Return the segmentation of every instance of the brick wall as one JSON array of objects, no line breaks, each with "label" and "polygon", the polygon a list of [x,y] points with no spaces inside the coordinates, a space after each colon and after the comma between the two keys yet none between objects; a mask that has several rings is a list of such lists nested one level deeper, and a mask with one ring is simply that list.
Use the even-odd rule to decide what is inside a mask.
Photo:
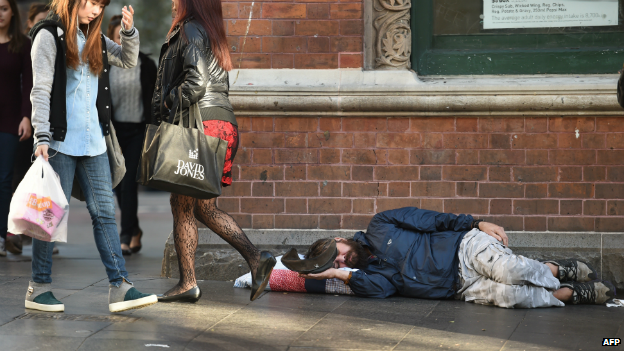
[{"label": "brick wall", "polygon": [[362,0],[327,0],[256,2],[223,1],[222,5],[230,47],[235,68],[282,68],[315,69],[358,68],[363,66],[362,45],[363,22],[362,17]]},{"label": "brick wall", "polygon": [[373,213],[404,206],[412,206],[453,213],[469,213],[501,225],[510,230],[545,231],[624,231],[624,118],[304,118],[238,117],[242,143],[235,160],[234,174],[235,182],[218,201],[219,207],[234,215],[241,226],[246,228],[365,229]]}]

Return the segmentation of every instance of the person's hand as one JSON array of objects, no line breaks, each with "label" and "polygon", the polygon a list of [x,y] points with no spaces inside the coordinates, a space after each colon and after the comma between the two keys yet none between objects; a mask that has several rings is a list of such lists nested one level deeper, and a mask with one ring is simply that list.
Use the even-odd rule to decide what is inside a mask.
[{"label": "person's hand", "polygon": [[35,156],[38,157],[42,154],[44,158],[47,162],[49,157],[48,155],[49,145],[39,145],[36,150],[35,152]]},{"label": "person's hand", "polygon": [[331,279],[336,277],[336,271],[339,271],[335,268],[331,268],[327,270],[320,273],[310,274],[306,274],[300,273],[299,276],[308,279],[317,279],[315,280]]},{"label": "person's hand", "polygon": [[503,228],[499,226],[492,223],[484,222],[480,222],[478,225],[480,230],[493,237],[497,240],[503,243],[503,245],[508,246],[508,238]]},{"label": "person's hand", "polygon": [[32,134],[32,129],[30,119],[27,117],[23,117],[22,121],[20,122],[18,130],[18,134],[20,137],[19,141],[23,141],[29,139]]},{"label": "person's hand", "polygon": [[129,30],[133,28],[133,19],[134,11],[132,6],[130,5],[128,10],[128,6],[124,6],[122,10],[122,14],[123,16],[122,21],[124,30]]}]

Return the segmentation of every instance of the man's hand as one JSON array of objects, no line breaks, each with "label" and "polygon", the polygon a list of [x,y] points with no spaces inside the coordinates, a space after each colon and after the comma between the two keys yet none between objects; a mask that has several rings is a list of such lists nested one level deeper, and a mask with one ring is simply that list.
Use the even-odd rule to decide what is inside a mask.
[{"label": "man's hand", "polygon": [[299,276],[308,279],[314,279],[319,280],[336,278],[341,280],[345,282],[349,279],[349,271],[331,268],[323,272],[315,274],[299,274]]},{"label": "man's hand", "polygon": [[123,7],[122,12],[123,17],[122,20],[124,30],[129,30],[133,28],[133,19],[134,11],[132,6],[130,4],[129,8],[126,6]]},{"label": "man's hand", "polygon": [[49,157],[48,155],[48,152],[49,146],[47,145],[39,145],[36,150],[35,152],[35,156],[38,157],[42,154],[44,158],[47,162]]},{"label": "man's hand", "polygon": [[480,222],[479,225],[479,229],[489,235],[493,237],[497,240],[503,243],[503,245],[508,246],[508,238],[503,228],[497,225],[491,223],[485,222]]},{"label": "man's hand", "polygon": [[23,117],[23,118],[19,125],[18,131],[18,135],[20,135],[20,137],[19,141],[23,141],[29,139],[32,134],[32,129],[30,119],[27,117]]}]

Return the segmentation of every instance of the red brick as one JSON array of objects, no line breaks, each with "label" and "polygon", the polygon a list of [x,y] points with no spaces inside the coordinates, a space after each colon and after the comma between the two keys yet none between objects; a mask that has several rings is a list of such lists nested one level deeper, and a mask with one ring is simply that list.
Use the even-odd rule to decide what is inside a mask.
[{"label": "red brick", "polygon": [[387,150],[353,149],[348,149],[343,151],[342,162],[346,164],[387,164]]},{"label": "red brick", "polygon": [[242,148],[237,150],[236,156],[233,162],[234,165],[243,165],[251,163],[251,149]]},{"label": "red brick", "polygon": [[[262,36],[271,34],[271,20],[263,20],[253,19],[250,21],[246,19],[238,19],[236,20],[228,20],[228,35],[235,35],[239,36],[250,35],[260,35]],[[248,27],[249,21],[250,23]]]},{"label": "red brick", "polygon": [[274,128],[274,122],[273,118],[269,117],[254,117],[252,120],[252,127],[251,127],[253,131],[270,132],[272,132]]},{"label": "red brick", "polygon": [[594,231],[594,218],[580,217],[548,217],[548,230],[551,231]]},{"label": "red brick", "polygon": [[524,217],[524,230],[529,231],[546,231],[547,229],[547,224],[546,217]]},{"label": "red brick", "polygon": [[459,132],[468,132],[473,133],[478,131],[478,119],[476,118],[457,118],[456,121],[456,131]]},{"label": "red brick", "polygon": [[523,216],[482,216],[480,218],[487,222],[493,223],[502,227],[507,231],[520,231],[524,230],[523,227]]},{"label": "red brick", "polygon": [[485,199],[444,199],[444,213],[463,214],[487,214],[489,209],[489,200]]},{"label": "red brick", "polygon": [[318,215],[275,215],[275,228],[286,229],[317,229],[319,226]]},{"label": "red brick", "polygon": [[284,135],[280,133],[246,133],[241,136],[241,145],[239,145],[243,147],[262,148],[275,148],[284,147]]},{"label": "red brick", "polygon": [[310,132],[318,130],[318,118],[306,117],[284,117],[280,118],[276,118],[275,123],[275,131],[300,132]]},{"label": "red brick", "polygon": [[454,153],[456,153],[456,158],[457,162],[455,162],[459,165],[478,165],[479,163],[479,150],[472,150],[468,149],[470,150],[458,150]]},{"label": "red brick", "polygon": [[361,20],[340,20],[340,35],[348,36],[355,35],[363,35],[363,21]]},{"label": "red brick", "polygon": [[543,117],[537,117],[535,118],[525,118],[525,132],[528,133],[542,133],[547,132],[547,129],[548,119]]},{"label": "red brick", "polygon": [[307,200],[305,199],[286,199],[285,212],[288,213],[307,213]]},{"label": "red brick", "polygon": [[454,118],[450,117],[415,117],[410,119],[410,131],[423,132],[453,132],[455,129],[455,123]]},{"label": "red brick", "polygon": [[420,134],[412,133],[379,133],[377,136],[377,148],[417,148],[421,147]]},{"label": "red brick", "polygon": [[613,216],[624,215],[624,201],[618,200],[614,200],[616,201],[608,201],[607,204],[607,214]]},{"label": "red brick", "polygon": [[455,164],[455,152],[452,150],[411,150],[410,153],[410,164],[419,164],[423,165],[430,164]]},{"label": "red brick", "polygon": [[624,133],[610,133],[606,135],[606,148],[613,149],[623,149],[624,147]]},{"label": "red brick", "polygon": [[562,149],[577,149],[582,147],[582,140],[579,136],[578,139],[575,134],[559,134],[558,139],[558,147]]},{"label": "red brick", "polygon": [[545,165],[549,164],[549,158],[548,151],[546,150],[527,150],[526,153],[526,164],[529,165]]},{"label": "red brick", "polygon": [[374,199],[354,199],[353,202],[353,213],[374,213],[375,201]]},{"label": "red brick", "polygon": [[237,117],[238,128],[239,132],[247,132],[251,130],[251,118],[249,117]]},{"label": "red brick", "polygon": [[393,149],[391,150],[387,150],[388,154],[388,158],[389,164],[409,165],[409,151],[407,150]]},{"label": "red brick", "polygon": [[596,163],[596,151],[592,150],[550,150],[550,159],[552,164],[559,165],[590,165]]},{"label": "red brick", "polygon": [[374,168],[371,166],[353,166],[353,180],[356,181],[366,181],[373,180],[373,172]]},{"label": "red brick", "polygon": [[513,170],[514,181],[519,182],[542,182],[557,181],[558,177],[558,171],[557,167],[514,167]]},{"label": "red brick", "polygon": [[350,166],[328,166],[322,165],[320,166],[308,166],[308,180],[350,180]]},{"label": "red brick", "polygon": [[277,182],[275,190],[275,195],[279,197],[311,197],[318,196],[319,192],[318,187],[318,183],[314,182]]},{"label": "red brick", "polygon": [[511,168],[509,167],[503,167],[498,166],[494,167],[489,167],[489,180],[492,181],[499,181],[506,182],[511,181]]},{"label": "red brick", "polygon": [[624,184],[609,183],[605,184],[595,184],[595,198],[604,199],[624,199]]},{"label": "red brick", "polygon": [[351,213],[351,199],[323,198],[320,199],[309,199],[308,202],[309,213],[328,214]]},{"label": "red brick", "polygon": [[595,223],[596,227],[595,230],[601,232],[620,232],[624,231],[624,218],[599,218],[601,217],[595,219]]},{"label": "red brick", "polygon": [[274,215],[253,215],[252,218],[252,227],[255,229],[271,229],[275,228],[274,223]]},{"label": "red brick", "polygon": [[421,203],[420,208],[439,212],[444,212],[444,206],[443,201],[445,200],[439,199],[423,198],[425,199],[421,199]]},{"label": "red brick", "polygon": [[432,167],[421,167],[420,170],[420,180],[441,180],[442,167],[438,166],[434,166]]},{"label": "red brick", "polygon": [[262,37],[262,51],[270,53],[292,53],[307,52],[307,38],[303,37]]},{"label": "red brick", "polygon": [[272,68],[276,69],[287,68],[294,68],[294,55],[292,54],[273,54],[271,60],[271,64]]},{"label": "red brick", "polygon": [[339,21],[331,21],[309,20],[300,20],[295,25],[295,34],[302,36],[332,36],[339,35]]},{"label": "red brick", "polygon": [[309,134],[308,138],[310,147],[318,147],[341,148],[349,148],[353,146],[353,134],[349,133],[316,133],[312,134]]},{"label": "red brick", "polygon": [[594,185],[590,183],[550,183],[549,186],[549,197],[562,198],[589,198],[593,197]]},{"label": "red brick", "polygon": [[591,182],[598,181],[604,181],[606,178],[606,167],[602,166],[589,166],[587,167],[583,167],[583,180]]},{"label": "red brick", "polygon": [[376,144],[376,134],[372,133],[354,133],[354,146],[357,148],[374,148]]},{"label": "red brick", "polygon": [[363,47],[362,44],[362,37],[331,37],[330,44],[330,50],[333,52],[362,52]]},{"label": "red brick", "polygon": [[369,132],[382,132],[387,130],[387,118],[343,118],[343,131]]},{"label": "red brick", "polygon": [[456,187],[456,192],[458,197],[477,197],[478,195],[478,183],[476,182],[457,182]]},{"label": "red brick", "polygon": [[362,19],[362,3],[347,3],[343,4],[330,4],[330,18],[335,19]]},{"label": "red brick", "polygon": [[218,200],[217,207],[223,211],[227,212],[231,212],[234,213],[239,212],[240,208],[240,199],[238,198],[218,198]]},{"label": "red brick", "polygon": [[320,184],[320,196],[323,197],[341,197],[342,193],[342,184],[339,182],[327,182],[325,181]]},{"label": "red brick", "polygon": [[624,118],[620,117],[611,117],[607,118],[596,118],[596,131],[601,132],[624,132]]},{"label": "red brick", "polygon": [[318,150],[302,149],[295,150],[283,149],[279,149],[275,151],[275,164],[292,163],[318,163]]},{"label": "red brick", "polygon": [[420,207],[420,199],[416,198],[379,198],[376,201],[377,210],[376,208],[376,213],[382,212],[388,210],[396,209],[406,207]]},{"label": "red brick", "polygon": [[337,164],[341,162],[340,151],[339,149],[321,149],[320,152],[320,163],[327,164]]},{"label": "red brick", "polygon": [[[252,8],[252,2],[240,2],[238,7],[238,11],[237,16],[242,20],[248,20],[250,16],[250,12],[252,14],[251,18],[256,19],[261,17],[261,5],[259,2],[258,4],[254,3]],[[223,5],[230,4],[234,3],[228,3],[222,2]],[[236,17],[230,17],[233,18],[238,18]]]},{"label": "red brick", "polygon": [[582,167],[559,167],[559,181],[564,182],[582,181]]},{"label": "red brick", "polygon": [[281,19],[285,19],[290,18],[295,19],[306,18],[306,4],[277,3],[262,3],[262,18]]},{"label": "red brick", "polygon": [[307,18],[312,19],[328,19],[329,17],[329,5],[327,4],[309,3],[305,6],[307,6]]},{"label": "red brick", "polygon": [[388,131],[393,132],[404,132],[408,131],[410,123],[410,119],[408,118],[388,118],[387,122],[388,126]]},{"label": "red brick", "polygon": [[277,36],[291,36],[295,34],[295,21],[281,21],[275,20],[271,22],[272,31],[272,35]]},{"label": "red brick", "polygon": [[[272,158],[272,151],[269,149],[253,149],[253,163],[258,164],[271,164],[273,163]],[[237,155],[238,157],[238,152]]]},{"label": "red brick", "polygon": [[246,197],[251,196],[251,182],[242,182],[233,182],[231,186],[223,188],[222,193],[223,197],[227,196],[231,196]]},{"label": "red brick", "polygon": [[442,149],[443,147],[443,135],[440,133],[425,133],[423,134],[422,135],[423,143],[422,147],[426,149]]},{"label": "red brick", "polygon": [[343,183],[343,197],[372,197],[383,196],[385,192],[386,186],[385,184],[375,183]]},{"label": "red brick", "polygon": [[583,134],[582,138],[583,140],[583,148],[588,148],[592,149],[605,148],[606,142],[605,144],[606,139],[605,134]]},{"label": "red brick", "polygon": [[359,68],[363,67],[363,55],[358,53],[357,54],[347,53],[340,53],[339,56],[339,67],[342,68]]},{"label": "red brick", "polygon": [[512,137],[512,147],[515,149],[542,149],[557,148],[557,136],[554,134],[517,134]]},{"label": "red brick", "polygon": [[338,117],[337,118],[329,117],[322,117],[319,121],[319,126],[321,131],[328,131],[332,132],[336,131],[340,131],[342,123],[341,124],[342,119]]},{"label": "red brick", "polygon": [[272,197],[274,192],[273,190],[274,188],[274,183],[272,182],[256,182],[252,183],[252,196],[261,197]]},{"label": "red brick", "polygon": [[271,58],[270,54],[253,54],[247,53],[241,54],[231,53],[231,59],[233,64],[235,68],[251,68],[255,69],[266,68],[271,68]]},{"label": "red brick", "polygon": [[624,167],[612,166],[611,167],[607,167],[607,180],[609,181],[620,182],[624,181]]},{"label": "red brick", "polygon": [[483,148],[487,148],[488,144],[488,139],[487,135],[481,134],[458,134],[448,133],[444,135],[443,142],[444,148],[453,149],[464,149]]},{"label": "red brick", "polygon": [[375,179],[384,181],[399,180],[415,180],[419,179],[419,170],[418,166],[376,166],[375,169]]},{"label": "red brick", "polygon": [[388,184],[388,196],[393,197],[410,197],[410,183],[408,182],[394,182]]},{"label": "red brick", "polygon": [[489,143],[489,147],[493,149],[510,149],[511,147],[511,139],[512,141],[511,135],[507,134],[491,134],[490,137]]},{"label": "red brick", "polygon": [[308,40],[308,52],[315,53],[324,53],[329,52],[329,37],[309,37]]},{"label": "red brick", "polygon": [[482,181],[487,179],[487,167],[455,166],[444,166],[442,174],[443,174],[442,178],[443,180],[466,181]]},{"label": "red brick", "polygon": [[506,183],[482,183],[479,188],[479,196],[483,198],[520,198],[524,197],[524,185],[520,184]]},{"label": "red brick", "polygon": [[593,132],[595,128],[594,127],[595,118],[579,117],[559,117],[555,118],[549,118],[549,131],[554,132],[574,132],[578,129],[580,133],[581,132]]},{"label": "red brick", "polygon": [[528,184],[526,185],[525,196],[527,198],[546,198],[548,195],[548,191],[547,184]]},{"label": "red brick", "polygon": [[338,68],[338,54],[295,54],[295,69],[334,69]]},{"label": "red brick", "polygon": [[284,170],[283,166],[241,166],[241,179],[250,180],[260,180],[264,181],[269,180],[282,180],[284,177]]},{"label": "red brick", "polygon": [[341,229],[345,229],[366,230],[373,216],[374,215],[343,215]]},{"label": "red brick", "polygon": [[231,3],[223,2],[222,4],[222,8],[223,18],[226,19],[233,19],[238,18],[239,4],[230,2]]},{"label": "red brick", "polygon": [[455,183],[451,182],[434,182],[420,181],[418,182],[412,182],[412,187],[411,196],[419,198],[424,197],[455,197]]},{"label": "red brick", "polygon": [[308,134],[304,133],[288,133],[284,135],[284,147],[289,148],[307,148],[308,146]]},{"label": "red brick", "polygon": [[503,117],[501,118],[480,118],[479,125],[479,131],[484,132],[524,132],[524,118],[509,118]]},{"label": "red brick", "polygon": [[518,165],[525,164],[525,152],[522,150],[481,150],[479,153],[480,164],[496,165],[497,164],[511,164]]},{"label": "red brick", "polygon": [[320,223],[319,227],[322,229],[340,229],[341,221],[341,217],[342,216],[339,215],[335,216],[320,216]]},{"label": "red brick", "polygon": [[581,215],[583,212],[583,201],[581,200],[561,200],[560,203],[560,214],[563,215]]},{"label": "red brick", "polygon": [[262,37],[254,37],[248,36],[246,37],[239,37],[239,41],[237,46],[242,54],[246,53],[258,53],[262,51]]},{"label": "red brick", "polygon": [[583,214],[586,216],[599,216],[606,215],[606,201],[594,200],[586,200],[583,204]]},{"label": "red brick", "polygon": [[284,213],[284,199],[266,198],[247,198],[241,202],[241,212],[246,213]]},{"label": "red brick", "polygon": [[230,214],[235,221],[240,227],[244,229],[248,228],[252,228],[252,217],[251,215],[243,214]]},{"label": "red brick", "polygon": [[609,165],[622,165],[624,162],[624,150],[597,150],[597,156],[598,164]]},{"label": "red brick", "polygon": [[306,166],[302,165],[289,165],[285,167],[285,180],[305,180],[306,178]]},{"label": "red brick", "polygon": [[512,200],[506,199],[492,199],[494,200],[490,200],[490,214],[511,214],[512,212]]}]

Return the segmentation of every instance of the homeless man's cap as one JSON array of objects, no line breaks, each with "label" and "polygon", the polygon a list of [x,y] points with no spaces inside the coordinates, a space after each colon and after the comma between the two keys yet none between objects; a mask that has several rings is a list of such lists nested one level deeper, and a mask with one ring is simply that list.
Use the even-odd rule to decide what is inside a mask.
[{"label": "homeless man's cap", "polygon": [[309,274],[320,273],[332,267],[334,261],[338,254],[335,240],[331,240],[330,245],[318,256],[312,258],[300,259],[296,249],[293,248],[282,257],[281,262],[289,269],[300,273]]}]

